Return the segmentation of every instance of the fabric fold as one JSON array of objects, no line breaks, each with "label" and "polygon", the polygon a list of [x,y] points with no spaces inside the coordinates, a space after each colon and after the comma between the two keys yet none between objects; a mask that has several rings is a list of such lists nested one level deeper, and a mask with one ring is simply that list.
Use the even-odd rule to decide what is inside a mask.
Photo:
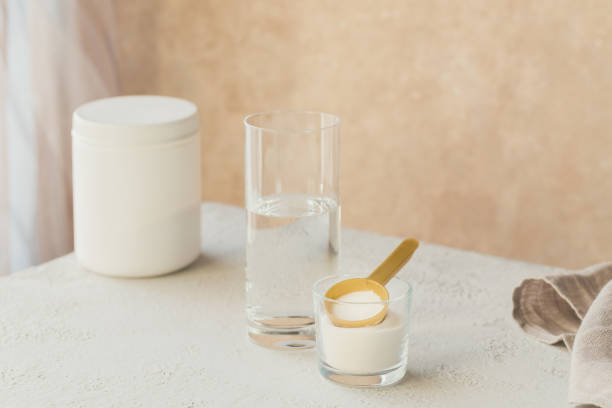
[{"label": "fabric fold", "polygon": [[580,272],[546,277],[542,279],[525,279],[513,292],[513,317],[526,333],[547,344],[556,344],[562,342],[572,353],[571,361],[569,402],[575,406],[598,406],[604,408],[612,408],[612,263],[605,263],[590,267]]},{"label": "fabric fold", "polygon": [[574,348],[571,359],[569,400],[573,405],[589,403],[604,408],[612,407],[612,280],[604,288],[597,297],[589,309],[576,336]]}]

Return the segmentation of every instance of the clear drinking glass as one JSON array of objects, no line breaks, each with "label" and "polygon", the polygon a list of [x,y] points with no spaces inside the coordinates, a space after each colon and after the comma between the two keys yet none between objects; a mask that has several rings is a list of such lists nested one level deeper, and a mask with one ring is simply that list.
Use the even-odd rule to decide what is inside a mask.
[{"label": "clear drinking glass", "polygon": [[311,291],[312,284],[320,278],[337,272],[340,231],[339,178],[339,117],[327,113],[304,111],[276,111],[251,115],[245,118],[245,177],[247,220],[246,273],[247,312],[249,335],[252,340],[261,345],[278,349],[300,349],[314,347],[314,324]]},{"label": "clear drinking glass", "polygon": [[[325,294],[330,287],[345,279],[360,278],[364,275],[336,275],[323,278],[313,285],[313,298],[315,309],[316,331],[316,340],[320,372],[324,378],[344,385],[370,387],[390,385],[402,380],[406,372],[407,364],[408,340],[412,291],[411,285],[397,278],[393,278],[386,286],[389,293],[389,301],[342,301],[326,298]],[[327,314],[336,311],[343,314],[358,313],[363,314],[364,310],[380,311],[387,303],[388,311],[384,320],[379,325],[353,328],[336,326]]]}]

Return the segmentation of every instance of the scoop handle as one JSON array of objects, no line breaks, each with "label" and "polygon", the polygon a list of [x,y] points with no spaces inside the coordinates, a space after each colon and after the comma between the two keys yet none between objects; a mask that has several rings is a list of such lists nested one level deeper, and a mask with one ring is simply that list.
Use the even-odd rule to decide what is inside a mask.
[{"label": "scoop handle", "polygon": [[410,238],[404,240],[399,245],[368,277],[368,279],[373,280],[384,286],[395,276],[410,259],[419,245],[419,241],[415,239]]}]

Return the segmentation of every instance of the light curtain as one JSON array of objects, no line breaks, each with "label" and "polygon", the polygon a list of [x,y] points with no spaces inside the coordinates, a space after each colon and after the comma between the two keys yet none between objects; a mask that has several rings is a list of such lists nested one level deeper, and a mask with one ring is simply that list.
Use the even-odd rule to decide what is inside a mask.
[{"label": "light curtain", "polygon": [[112,0],[0,0],[0,274],[18,270],[53,258],[71,251],[73,246],[72,226],[71,149],[71,113],[78,105],[93,99],[118,94],[119,82],[117,69],[114,7]]}]

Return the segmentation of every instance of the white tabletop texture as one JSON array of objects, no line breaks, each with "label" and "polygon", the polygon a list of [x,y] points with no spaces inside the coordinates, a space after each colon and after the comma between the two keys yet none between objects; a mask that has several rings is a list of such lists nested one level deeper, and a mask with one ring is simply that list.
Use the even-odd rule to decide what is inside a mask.
[{"label": "white tabletop texture", "polygon": [[[116,279],[99,276],[80,268],[72,254],[0,279],[0,407],[9,407],[343,407],[560,407],[566,403],[569,355],[563,348],[540,344],[522,333],[511,318],[512,290],[522,279],[563,272],[554,268],[518,262],[424,243],[400,276],[413,283],[414,293],[408,375],[401,384],[382,389],[360,389],[337,386],[319,377],[315,351],[280,352],[261,348],[247,341],[244,307],[244,270],[245,214],[240,208],[206,202],[202,207],[203,250],[201,258],[187,269],[168,276],[151,279]],[[369,273],[401,239],[343,229],[341,261],[342,272]]]}]

